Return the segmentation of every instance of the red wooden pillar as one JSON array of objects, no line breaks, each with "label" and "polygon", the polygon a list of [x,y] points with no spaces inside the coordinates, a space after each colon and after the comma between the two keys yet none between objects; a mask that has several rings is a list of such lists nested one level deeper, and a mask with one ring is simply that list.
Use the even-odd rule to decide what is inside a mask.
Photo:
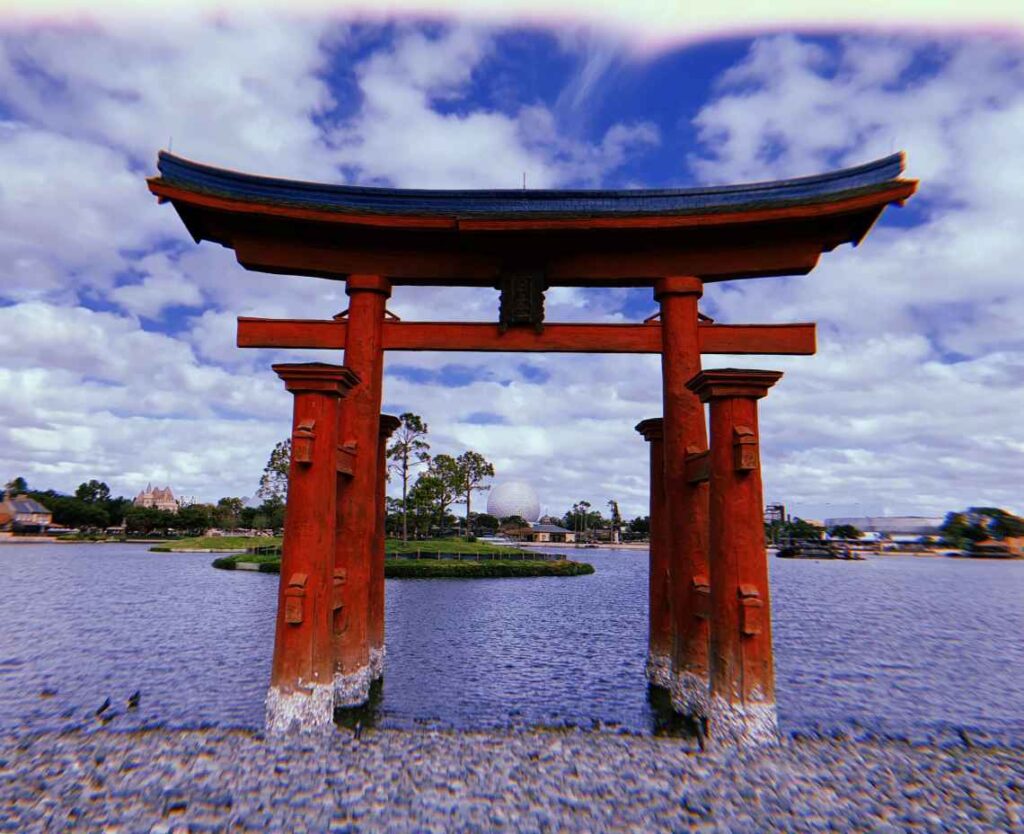
[{"label": "red wooden pillar", "polygon": [[675,709],[685,715],[699,720],[707,717],[708,697],[708,631],[707,609],[708,573],[707,548],[708,499],[706,482],[688,478],[687,459],[708,449],[703,406],[698,397],[686,387],[686,382],[701,369],[697,305],[703,291],[703,281],[694,277],[665,277],[655,283],[655,298],[660,302],[662,331],[664,491],[673,641],[672,703]]},{"label": "red wooden pillar", "polygon": [[335,707],[357,706],[367,701],[371,682],[369,626],[371,571],[376,542],[379,465],[378,456],[383,367],[383,327],[386,302],[392,288],[388,279],[377,275],[349,275],[346,288],[350,301],[347,319],[348,333],[345,350],[345,365],[361,379],[339,411],[339,440],[345,450],[354,451],[349,479],[339,474],[335,563],[334,660]]},{"label": "red wooden pillar", "polygon": [[774,371],[722,369],[702,372],[689,381],[688,387],[710,406],[711,442],[710,489],[710,551],[712,618],[711,641],[711,710],[709,731],[712,737],[753,745],[777,741],[777,730],[767,561],[763,516],[763,500],[758,443],[757,402],[783,374]]},{"label": "red wooden pillar", "polygon": [[348,368],[318,363],[302,364],[280,364],[272,367],[294,396],[292,447],[271,682],[266,705],[267,731],[282,732],[297,726],[302,730],[315,730],[333,727],[333,659],[331,629],[335,533],[337,420],[340,400],[359,380]]},{"label": "red wooden pillar", "polygon": [[640,422],[635,428],[650,443],[650,481],[649,618],[649,646],[646,673],[651,684],[668,689],[672,680],[672,619],[664,495],[663,419],[652,418]]},{"label": "red wooden pillar", "polygon": [[385,535],[387,466],[387,442],[400,423],[399,417],[384,414],[379,417],[378,472],[375,541],[372,556],[369,607],[369,656],[371,679],[382,678],[385,653]]}]

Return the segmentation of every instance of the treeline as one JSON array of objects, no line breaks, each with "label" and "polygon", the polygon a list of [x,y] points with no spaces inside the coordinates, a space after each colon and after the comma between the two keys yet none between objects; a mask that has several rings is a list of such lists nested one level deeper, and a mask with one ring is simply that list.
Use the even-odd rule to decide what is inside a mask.
[{"label": "treeline", "polygon": [[120,526],[133,506],[131,499],[112,496],[108,485],[95,479],[80,484],[73,495],[64,494],[51,489],[43,490],[32,490],[24,477],[15,477],[5,485],[6,492],[12,496],[24,494],[46,507],[52,514],[53,523],[59,526],[73,528],[102,529],[111,526]]},{"label": "treeline", "polygon": [[993,540],[1000,541],[1009,538],[1024,537],[1024,519],[1000,508],[988,507],[971,507],[964,510],[947,513],[941,528],[944,543],[960,548],[968,548],[971,543],[977,543]]},{"label": "treeline", "polygon": [[132,499],[120,496],[114,497],[106,483],[94,479],[79,485],[72,496],[51,489],[33,490],[23,477],[17,477],[5,484],[5,490],[12,495],[24,494],[36,500],[51,512],[53,525],[84,531],[102,531],[108,528],[122,527],[132,535],[167,534],[198,535],[213,527],[231,531],[238,529],[280,529],[283,525],[284,509],[283,502],[266,501],[258,507],[247,507],[240,497],[223,497],[215,504],[181,503],[177,511],[134,506]]},{"label": "treeline", "polygon": [[590,502],[583,500],[576,503],[562,515],[559,521],[560,525],[585,539],[598,532],[617,531],[621,533],[624,539],[638,539],[647,538],[650,533],[650,516],[638,516],[627,522],[621,516],[617,501],[609,499],[607,503],[609,514],[607,518],[598,510],[594,509]]},{"label": "treeline", "polygon": [[[1001,508],[989,507],[970,507],[965,510],[947,512],[939,529],[940,536],[921,536],[920,544],[935,544],[962,549],[968,548],[970,544],[988,541],[1001,541],[1008,538],[1024,537],[1024,519]],[[785,520],[776,520],[766,525],[766,540],[774,542],[790,539],[806,540],[822,538],[827,532],[832,538],[859,539],[865,534],[852,525],[838,525],[827,529],[797,517]]]}]

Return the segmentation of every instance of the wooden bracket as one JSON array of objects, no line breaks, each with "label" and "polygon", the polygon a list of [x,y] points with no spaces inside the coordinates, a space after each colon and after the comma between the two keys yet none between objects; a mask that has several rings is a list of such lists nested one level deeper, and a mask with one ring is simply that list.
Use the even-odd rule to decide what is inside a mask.
[{"label": "wooden bracket", "polygon": [[744,426],[735,426],[733,432],[734,467],[735,471],[751,471],[758,468],[758,442],[756,434],[751,428]]},{"label": "wooden bracket", "polygon": [[292,434],[292,459],[297,463],[303,465],[310,465],[313,461],[313,448],[315,437],[315,420],[309,419],[299,422]]},{"label": "wooden bracket", "polygon": [[759,635],[762,631],[762,614],[764,603],[756,586],[749,584],[741,584],[738,589],[741,609],[741,634],[745,636]]},{"label": "wooden bracket", "polygon": [[331,608],[332,614],[332,626],[334,634],[340,634],[347,630],[348,624],[348,619],[345,612],[343,592],[347,578],[347,574],[345,568],[335,568],[333,572],[332,583]]},{"label": "wooden bracket", "polygon": [[706,620],[710,618],[711,607],[710,600],[711,589],[709,580],[706,575],[695,575],[692,580],[693,615],[697,618]]},{"label": "wooden bracket", "polygon": [[304,618],[304,600],[306,593],[307,573],[293,573],[289,579],[288,584],[284,592],[285,613],[284,618],[286,623],[292,625],[298,625],[302,623]]},{"label": "wooden bracket", "polygon": [[336,465],[338,473],[344,475],[351,477],[353,474],[357,448],[356,442],[348,442],[337,447],[337,456]]},{"label": "wooden bracket", "polygon": [[687,447],[685,461],[685,477],[687,483],[693,485],[709,481],[710,477],[710,450],[699,451],[696,447]]}]

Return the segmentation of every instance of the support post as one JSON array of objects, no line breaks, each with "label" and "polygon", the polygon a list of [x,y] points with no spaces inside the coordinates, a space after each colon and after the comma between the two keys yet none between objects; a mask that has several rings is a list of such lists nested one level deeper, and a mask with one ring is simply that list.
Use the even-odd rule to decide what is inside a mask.
[{"label": "support post", "polygon": [[711,443],[710,480],[710,549],[712,614],[711,643],[711,693],[710,736],[742,744],[769,744],[778,740],[774,679],[767,556],[763,520],[763,500],[758,441],[758,402],[783,374],[772,371],[725,369],[701,372],[688,382],[688,388],[710,405]]},{"label": "support post", "polygon": [[369,607],[369,657],[371,680],[382,679],[385,654],[385,541],[387,466],[387,442],[400,423],[399,417],[383,414],[379,418],[378,470],[375,542],[372,556]]},{"label": "support post", "polygon": [[700,339],[698,329],[698,301],[703,292],[703,282],[697,277],[665,277],[655,283],[655,298],[660,303],[662,332],[664,492],[673,639],[672,704],[678,712],[701,723],[708,716],[708,654],[709,624],[707,618],[708,569],[707,550],[708,494],[706,481],[690,481],[687,476],[687,456],[708,449],[703,405],[685,383],[700,370]]},{"label": "support post", "polygon": [[641,421],[635,428],[650,445],[649,560],[649,644],[646,672],[649,683],[670,690],[672,679],[672,618],[664,498],[663,420],[659,417]]},{"label": "support post", "polygon": [[369,626],[371,571],[377,533],[379,419],[382,396],[383,359],[383,327],[386,302],[391,290],[390,281],[379,275],[349,275],[345,292],[350,296],[345,363],[361,380],[339,410],[339,439],[343,448],[354,451],[349,478],[339,475],[336,537],[334,635],[334,692],[336,709],[357,706],[368,701],[371,680]]},{"label": "support post", "polygon": [[289,467],[289,487],[284,533],[271,683],[266,702],[266,725],[269,732],[278,733],[296,729],[303,731],[322,731],[333,727],[333,666],[331,608],[333,588],[337,421],[340,400],[359,380],[345,367],[316,363],[302,364],[280,364],[272,366],[294,397],[291,461]]}]

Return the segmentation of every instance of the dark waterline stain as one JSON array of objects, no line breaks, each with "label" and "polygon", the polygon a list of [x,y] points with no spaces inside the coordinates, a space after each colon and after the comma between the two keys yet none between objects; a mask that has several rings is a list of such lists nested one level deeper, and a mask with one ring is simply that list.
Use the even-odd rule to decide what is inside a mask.
[{"label": "dark waterline stain", "polygon": [[[41,545],[0,546],[0,730],[34,730],[69,727],[261,727],[273,637],[277,576],[213,570],[210,554],[156,554],[134,545]],[[1024,564],[881,556],[862,563],[771,560],[779,717],[786,732],[871,732],[917,738],[955,734],[958,727],[1024,744],[1024,663]],[[592,576],[506,580],[389,580],[387,586],[387,660],[384,680],[366,709],[338,717],[342,726],[425,727],[477,729],[537,726],[642,733],[686,733],[672,721],[658,692],[649,693],[643,675],[646,634],[647,555],[641,551],[574,551],[598,569]],[[95,714],[108,697],[111,706]]]}]

